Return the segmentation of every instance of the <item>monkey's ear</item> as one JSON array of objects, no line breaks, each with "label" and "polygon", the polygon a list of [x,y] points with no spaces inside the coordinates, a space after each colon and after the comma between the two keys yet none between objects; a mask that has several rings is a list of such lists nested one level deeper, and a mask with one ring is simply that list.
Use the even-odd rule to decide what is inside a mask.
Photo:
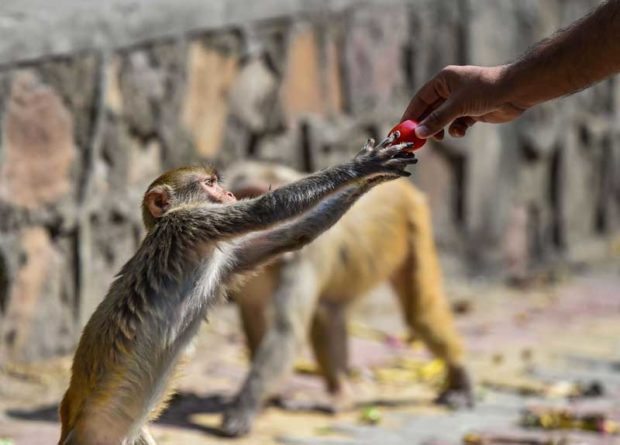
[{"label": "monkey's ear", "polygon": [[146,194],[145,198],[145,202],[149,212],[155,219],[159,218],[167,211],[170,206],[170,193],[166,188],[162,187],[155,187]]}]

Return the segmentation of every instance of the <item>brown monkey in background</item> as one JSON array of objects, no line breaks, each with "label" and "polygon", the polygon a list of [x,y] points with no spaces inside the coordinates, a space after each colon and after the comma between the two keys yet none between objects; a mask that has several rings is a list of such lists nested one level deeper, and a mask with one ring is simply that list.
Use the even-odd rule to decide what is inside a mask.
[{"label": "brown monkey in background", "polygon": [[377,183],[409,175],[403,168],[415,162],[415,157],[406,151],[410,144],[390,145],[394,139],[393,135],[376,147],[371,142],[351,161],[315,174],[257,198],[237,202],[234,196],[219,185],[217,173],[209,168],[180,168],[164,174],[150,185],[143,199],[143,217],[148,233],[135,254],[123,267],[107,294],[86,325],[74,357],[71,381],[60,407],[62,428],[60,443],[88,445],[153,444],[154,440],[143,426],[161,411],[172,391],[171,380],[180,357],[194,336],[209,307],[216,302],[236,276],[283,252],[299,248],[311,241],[337,221],[359,196]]},{"label": "brown monkey in background", "polygon": [[[283,378],[292,368],[296,350],[309,331],[313,349],[335,409],[346,401],[344,387],[348,364],[347,349],[346,308],[351,302],[386,280],[390,281],[399,297],[406,324],[429,348],[433,353],[447,363],[447,383],[437,402],[453,405],[472,404],[471,386],[463,361],[462,343],[455,328],[451,311],[443,291],[441,273],[434,242],[429,209],[424,195],[405,179],[387,183],[374,189],[359,200],[337,224],[300,252],[282,258],[248,280],[232,294],[238,304],[252,359],[252,367],[242,387],[225,414],[222,427],[226,434],[236,436],[248,433],[255,415]],[[302,174],[284,166],[258,162],[245,162],[231,168],[228,174],[228,185],[238,196],[253,197],[300,179]],[[273,320],[267,327],[266,310],[272,300]]]}]

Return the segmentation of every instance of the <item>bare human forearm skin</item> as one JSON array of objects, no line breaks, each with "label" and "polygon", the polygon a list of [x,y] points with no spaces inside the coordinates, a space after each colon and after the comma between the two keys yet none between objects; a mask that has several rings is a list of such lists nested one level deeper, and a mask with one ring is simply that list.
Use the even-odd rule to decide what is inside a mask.
[{"label": "bare human forearm skin", "polygon": [[443,138],[443,128],[448,126],[451,136],[460,137],[476,122],[504,123],[515,119],[529,108],[543,102],[581,90],[620,71],[620,0],[608,0],[584,17],[537,44],[516,61],[505,65],[492,67],[470,66],[447,66],[429,81],[414,95],[401,120],[412,119],[421,122],[416,131],[418,136],[426,138],[432,136],[439,139]]},{"label": "bare human forearm skin", "polygon": [[620,0],[609,0],[584,17],[539,43],[526,53],[522,58],[506,67],[503,81],[514,88],[514,101],[528,108],[542,102],[579,91],[611,76],[620,71]]}]

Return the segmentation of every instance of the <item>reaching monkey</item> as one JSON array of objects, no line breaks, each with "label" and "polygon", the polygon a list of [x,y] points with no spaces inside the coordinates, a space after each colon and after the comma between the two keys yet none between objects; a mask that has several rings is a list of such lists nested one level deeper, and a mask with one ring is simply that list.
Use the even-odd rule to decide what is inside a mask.
[{"label": "reaching monkey", "polygon": [[[298,253],[280,259],[246,281],[233,295],[238,304],[252,359],[252,367],[243,385],[224,417],[223,429],[226,434],[236,436],[249,432],[254,417],[267,398],[273,395],[284,376],[292,370],[296,350],[308,333],[329,393],[333,399],[331,409],[337,409],[348,402],[344,385],[347,371],[347,348],[346,309],[349,304],[383,281],[390,280],[399,298],[406,323],[417,337],[424,341],[433,353],[446,362],[448,371],[445,389],[438,398],[439,402],[453,405],[472,404],[470,381],[463,364],[463,348],[442,288],[441,273],[433,238],[429,209],[424,196],[408,180],[397,180],[375,188],[358,201],[336,225]],[[283,166],[257,162],[243,162],[228,171],[230,189],[241,196],[258,196],[273,187],[283,186],[302,177],[301,173]],[[268,305],[272,311],[272,319],[269,327],[266,314]]]},{"label": "reaching monkey", "polygon": [[158,415],[172,391],[171,381],[180,357],[194,336],[209,307],[215,303],[236,275],[247,271],[283,252],[300,248],[334,224],[359,196],[378,183],[409,175],[403,168],[415,162],[415,157],[406,151],[410,144],[391,145],[393,136],[375,147],[372,141],[351,161],[315,174],[257,198],[237,202],[235,197],[220,186],[217,173],[209,168],[180,168],[162,175],[147,189],[143,202],[143,220],[149,231],[135,254],[123,267],[107,294],[86,325],[74,357],[71,381],[60,407],[62,428],[60,443],[66,445],[110,445],[153,444],[154,440],[144,427],[147,421]]}]

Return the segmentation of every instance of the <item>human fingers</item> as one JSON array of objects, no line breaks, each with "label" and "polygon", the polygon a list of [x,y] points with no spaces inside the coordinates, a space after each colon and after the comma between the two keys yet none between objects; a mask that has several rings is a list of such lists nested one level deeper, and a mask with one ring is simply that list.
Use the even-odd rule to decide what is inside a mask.
[{"label": "human fingers", "polygon": [[430,112],[429,115],[420,122],[416,129],[416,136],[423,138],[428,138],[440,132],[443,128],[447,126],[454,120],[459,117],[459,114],[456,102],[453,98],[449,98],[438,107]]},{"label": "human fingers", "polygon": [[449,127],[449,134],[453,137],[463,137],[471,126],[473,126],[476,120],[468,116],[458,118],[452,122]]},{"label": "human fingers", "polygon": [[445,80],[444,70],[434,77],[418,90],[411,100],[405,112],[401,118],[401,122],[410,119],[418,122],[428,115],[435,108],[441,104],[445,100],[449,93],[447,84]]}]

